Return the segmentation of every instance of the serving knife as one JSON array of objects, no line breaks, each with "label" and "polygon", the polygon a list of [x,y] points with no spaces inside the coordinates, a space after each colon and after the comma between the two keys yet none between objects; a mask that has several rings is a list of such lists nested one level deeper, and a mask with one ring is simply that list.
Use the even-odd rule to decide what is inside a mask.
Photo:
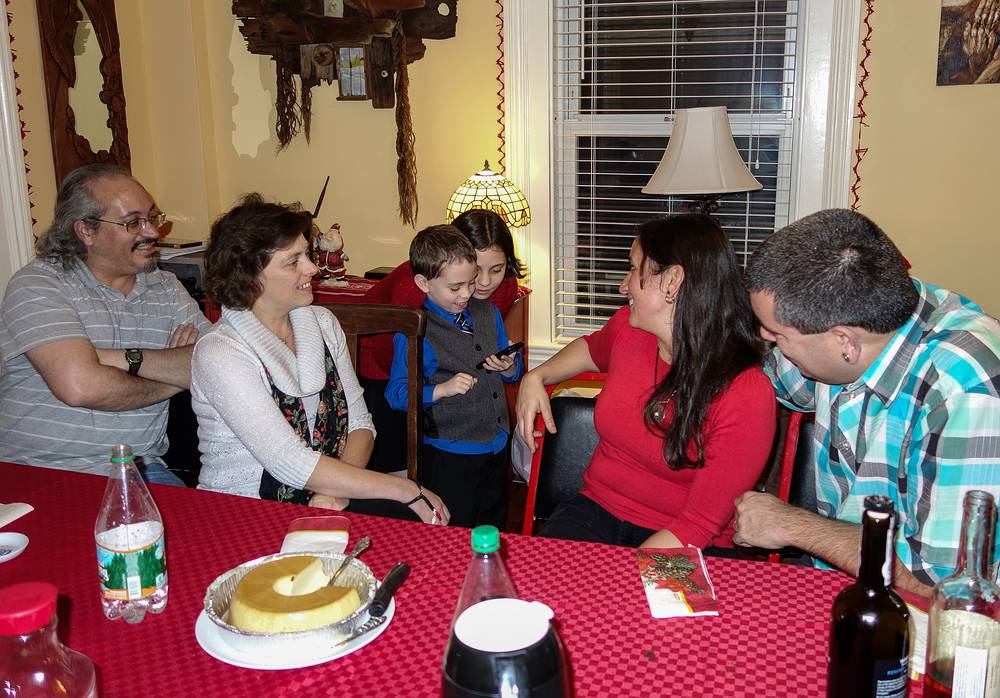
[{"label": "serving knife", "polygon": [[362,636],[385,623],[387,619],[385,614],[395,592],[407,577],[410,571],[410,566],[403,561],[393,566],[383,579],[380,586],[374,595],[368,608],[369,618],[366,622],[356,628],[349,636],[333,645],[335,647],[341,646]]}]

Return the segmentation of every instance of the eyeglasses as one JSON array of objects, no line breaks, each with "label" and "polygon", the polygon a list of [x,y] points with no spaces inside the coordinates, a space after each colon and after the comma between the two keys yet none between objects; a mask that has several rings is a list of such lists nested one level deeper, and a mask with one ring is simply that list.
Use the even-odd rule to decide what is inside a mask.
[{"label": "eyeglasses", "polygon": [[103,222],[123,227],[128,232],[133,234],[148,226],[158,230],[167,221],[167,213],[160,212],[152,215],[148,218],[138,217],[125,222],[124,223],[97,218],[91,218],[88,220]]}]

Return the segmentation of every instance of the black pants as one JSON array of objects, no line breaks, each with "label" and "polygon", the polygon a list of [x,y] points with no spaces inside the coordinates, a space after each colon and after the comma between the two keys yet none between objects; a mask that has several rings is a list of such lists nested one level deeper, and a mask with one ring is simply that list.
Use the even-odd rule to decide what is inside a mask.
[{"label": "black pants", "polygon": [[544,537],[601,543],[629,547],[637,547],[656,531],[619,519],[589,498],[580,493],[570,498],[559,503],[548,520],[543,525],[538,535]]},{"label": "black pants", "polygon": [[483,454],[471,455],[450,453],[425,444],[422,448],[419,477],[420,483],[440,496],[450,511],[450,525],[471,527],[488,523],[503,531],[506,524],[507,498],[507,470],[510,466],[509,441],[507,445],[499,454]]},{"label": "black pants", "polygon": [[392,409],[386,401],[384,394],[388,381],[359,377],[359,382],[364,391],[365,402],[371,415],[377,433],[372,453],[367,466],[371,470],[388,473],[407,469],[407,441],[406,412]]},{"label": "black pants", "polygon": [[[573,497],[558,504],[551,516],[543,525],[538,535],[544,537],[602,543],[627,547],[639,547],[655,530],[642,527],[620,519],[581,493]],[[703,549],[704,554],[719,557],[739,558],[737,549],[710,546]]]}]

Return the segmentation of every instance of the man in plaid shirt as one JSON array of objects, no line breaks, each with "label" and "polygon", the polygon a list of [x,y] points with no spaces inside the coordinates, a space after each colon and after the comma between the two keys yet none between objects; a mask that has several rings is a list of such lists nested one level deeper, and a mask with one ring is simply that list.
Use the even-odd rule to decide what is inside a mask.
[{"label": "man in plaid shirt", "polygon": [[815,435],[811,443],[818,513],[807,512],[760,492],[747,492],[737,499],[735,543],[771,548],[794,546],[826,563],[856,575],[863,499],[875,493],[892,498],[897,514],[895,585],[928,596],[932,585],[955,569],[965,492],[982,489],[1000,498],[1000,324],[968,299],[909,277],[903,256],[880,228],[861,214],[839,208],[813,214],[774,233],[751,258],[747,272],[752,304],[764,338],[776,345],[764,365],[782,402],[794,409],[815,412]]}]

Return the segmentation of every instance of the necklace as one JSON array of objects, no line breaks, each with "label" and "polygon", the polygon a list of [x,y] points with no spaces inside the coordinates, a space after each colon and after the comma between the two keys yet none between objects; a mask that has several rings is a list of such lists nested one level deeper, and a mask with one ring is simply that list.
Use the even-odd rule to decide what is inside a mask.
[{"label": "necklace", "polygon": [[[654,422],[661,423],[665,417],[665,407],[673,398],[676,390],[669,392],[665,399],[656,402],[651,412],[651,416]],[[654,369],[653,374],[654,378],[653,385],[654,392],[658,386],[658,377],[659,349],[654,354]]]}]

